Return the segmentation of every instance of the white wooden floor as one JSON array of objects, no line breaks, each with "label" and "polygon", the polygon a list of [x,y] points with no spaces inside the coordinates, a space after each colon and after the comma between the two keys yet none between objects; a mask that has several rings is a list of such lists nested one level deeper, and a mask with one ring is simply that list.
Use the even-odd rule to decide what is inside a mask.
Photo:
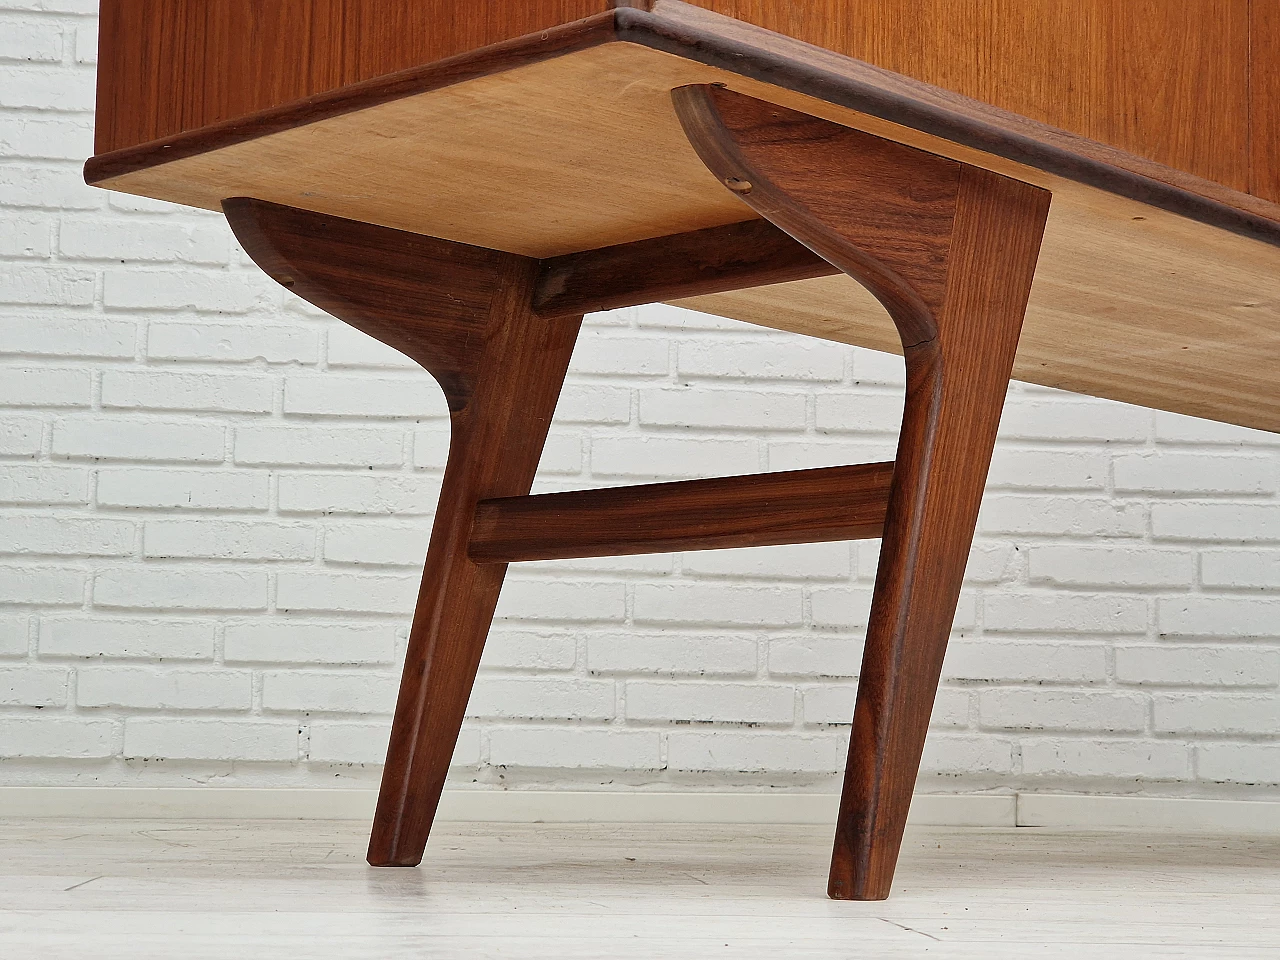
[{"label": "white wooden floor", "polygon": [[440,824],[420,869],[370,869],[363,861],[366,825],[348,821],[105,821],[0,821],[0,956],[7,960],[74,958],[237,958],[344,958],[648,958],[999,958],[1280,957],[1280,838],[1177,837],[1126,833],[1076,834],[1032,829],[910,830],[891,901],[880,903],[834,903],[824,896],[830,830],[810,827]]}]

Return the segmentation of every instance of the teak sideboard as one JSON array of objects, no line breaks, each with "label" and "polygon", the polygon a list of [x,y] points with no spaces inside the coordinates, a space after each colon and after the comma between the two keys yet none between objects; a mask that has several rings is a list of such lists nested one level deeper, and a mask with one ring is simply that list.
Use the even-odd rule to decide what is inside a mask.
[{"label": "teak sideboard", "polygon": [[[223,211],[242,245],[265,272],[302,298],[407,354],[438,379],[453,423],[449,457],[412,630],[369,851],[372,865],[414,865],[421,859],[508,562],[878,537],[882,542],[828,887],[835,899],[880,899],[888,895],[1009,378],[1277,432],[1280,419],[1280,4],[1227,0],[1133,3],[1122,0],[528,0],[102,0],[96,151],[84,173],[91,185]],[[908,372],[903,425],[894,462],[534,496],[528,495],[583,313],[659,300],[795,333],[902,354]]]}]

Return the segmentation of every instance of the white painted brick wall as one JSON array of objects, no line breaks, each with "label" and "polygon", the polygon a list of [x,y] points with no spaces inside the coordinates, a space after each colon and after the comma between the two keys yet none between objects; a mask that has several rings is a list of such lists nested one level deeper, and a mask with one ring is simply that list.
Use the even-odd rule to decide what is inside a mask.
[{"label": "white painted brick wall", "polygon": [[[9,783],[331,784],[376,778],[449,437],[441,391],[402,356],[285,294],[250,265],[218,216],[85,188],[79,167],[92,148],[94,0],[0,0],[0,760]],[[927,790],[1002,787],[1280,796],[1280,437],[1018,385],[1010,394],[924,762]],[[455,756],[458,776],[483,784],[833,787],[843,759],[879,545],[872,542],[513,566]],[[536,482],[542,491],[892,458],[903,386],[901,360],[658,306],[589,318]]]}]

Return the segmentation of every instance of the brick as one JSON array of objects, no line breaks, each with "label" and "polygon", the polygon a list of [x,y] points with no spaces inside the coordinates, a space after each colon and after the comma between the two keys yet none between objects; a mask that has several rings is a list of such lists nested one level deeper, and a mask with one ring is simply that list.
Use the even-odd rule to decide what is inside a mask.
[{"label": "brick", "polygon": [[815,626],[823,628],[855,629],[867,627],[872,598],[872,589],[860,587],[824,587],[812,588],[810,595],[812,621]]},{"label": "brick", "polygon": [[169,422],[118,417],[108,417],[58,420],[53,427],[52,453],[59,457],[151,461],[188,461],[221,462],[225,453],[225,430],[220,424],[200,422]]},{"label": "brick", "polygon": [[1010,488],[1074,490],[1102,490],[1106,484],[1109,461],[1103,454],[1091,454],[1076,450],[1060,451],[1031,450],[999,444],[994,452],[986,484],[989,489]]},{"label": "brick", "polygon": [[900,431],[904,404],[903,397],[897,393],[868,392],[841,394],[822,394],[818,396],[816,407],[816,425],[819,431],[826,432],[887,433],[896,434]]},{"label": "brick", "polygon": [[192,558],[260,560],[312,560],[316,551],[316,533],[313,527],[303,524],[218,521],[204,518],[199,520],[150,520],[145,525],[143,555],[152,558]]},{"label": "brick", "polygon": [[450,430],[447,424],[441,424],[430,428],[414,431],[414,442],[413,464],[416,468],[423,469],[443,470],[446,466],[450,443]]},{"label": "brick", "polygon": [[982,773],[1009,773],[1013,770],[1012,742],[985,736],[967,736],[931,733],[926,741],[921,762],[921,773],[945,775],[968,775]]},{"label": "brick", "polygon": [[64,257],[85,260],[140,261],[179,261],[203,264],[225,264],[229,261],[230,237],[226,226],[217,222],[193,222],[153,220],[141,221],[116,217],[106,217],[101,219],[87,220],[63,218],[59,230],[59,250]]},{"label": "brick", "polygon": [[766,392],[758,390],[644,389],[639,391],[639,422],[648,425],[707,428],[721,430],[733,429],[762,430],[801,430],[805,427],[807,399],[803,394]]},{"label": "brick", "polygon": [[691,552],[683,555],[681,563],[684,574],[744,578],[821,580],[826,579],[847,579],[851,572],[850,545],[846,542],[836,542]]},{"label": "brick", "polygon": [[777,638],[768,640],[768,670],[771,676],[840,677],[855,677],[859,674],[863,653],[863,642],[852,638],[805,635],[793,638]]},{"label": "brick", "polygon": [[493,766],[568,769],[608,769],[653,770],[660,769],[660,735],[655,731],[629,730],[616,728],[544,727],[521,726],[517,727],[494,727],[489,734],[489,762]]},{"label": "brick", "polygon": [[189,620],[107,619],[98,614],[85,618],[41,618],[38,645],[40,657],[69,657],[125,659],[209,660],[214,657],[216,624],[211,621]]},{"label": "brick", "polygon": [[1040,688],[1031,689],[995,688],[981,691],[978,695],[980,723],[984,729],[1015,729],[1105,732],[1141,732],[1146,728],[1147,698],[1141,694],[1112,691],[1083,691]]},{"label": "brick", "polygon": [[66,705],[69,673],[65,668],[35,666],[28,663],[21,666],[0,668],[0,705],[13,706],[17,705],[39,707],[56,706],[61,707]]},{"label": "brick", "polygon": [[86,576],[82,570],[71,568],[28,566],[21,567],[3,566],[0,570],[0,604],[56,606],[79,606],[84,602]]},{"label": "brick", "polygon": [[28,650],[29,619],[25,618],[7,617],[0,617],[0,656],[25,656]]},{"label": "brick", "polygon": [[308,612],[369,613],[408,614],[413,610],[419,584],[417,577],[357,575],[353,574],[303,573],[283,572],[278,575],[276,605],[280,610]]},{"label": "brick", "polygon": [[713,732],[671,732],[668,739],[668,768],[679,771],[736,772],[838,772],[844,768],[847,736],[840,734],[801,735],[766,732],[741,733],[717,730]]},{"label": "brick", "polygon": [[839,382],[843,376],[846,350],[834,343],[793,338],[786,345],[770,342],[732,342],[718,339],[681,342],[678,347],[678,372],[680,376],[741,379],[757,382],[761,380],[785,380],[823,382]]},{"label": "brick", "polygon": [[364,764],[381,765],[386,757],[390,731],[390,721],[367,723],[314,722],[310,724],[306,760],[317,763]]},{"label": "brick", "polygon": [[1138,596],[1034,593],[987,593],[983,602],[985,630],[1001,632],[1118,634],[1146,633],[1148,620],[1148,605],[1146,599]]},{"label": "brick", "polygon": [[17,406],[79,406],[88,407],[91,401],[92,378],[89,370],[63,369],[34,369],[6,368],[0,378],[0,405]]},{"label": "brick", "polygon": [[235,460],[237,464],[259,465],[272,464],[306,466],[392,467],[401,465],[404,459],[404,437],[402,431],[371,428],[346,429],[316,425],[298,426],[239,426],[235,433]]},{"label": "brick", "polygon": [[1178,742],[1145,740],[1051,739],[1028,738],[1021,741],[1022,772],[1027,775],[1052,775],[1060,777],[1105,777],[1131,779],[1176,780],[1187,778],[1189,771],[1189,753],[1187,745]]},{"label": "brick", "polygon": [[1240,456],[1216,452],[1203,454],[1162,452],[1157,454],[1129,455],[1116,458],[1113,465],[1115,490],[1125,492],[1203,494],[1258,494],[1275,493],[1280,472],[1273,458],[1262,456]]},{"label": "brick", "polygon": [[1019,398],[1017,402],[1007,404],[1001,420],[999,435],[1002,439],[1069,440],[1103,442],[1142,442],[1148,439],[1152,428],[1152,412],[1144,408],[1103,400],[1083,400],[1063,394],[1050,399],[1036,400]]},{"label": "brick", "polygon": [[73,759],[96,759],[114,756],[118,728],[118,721],[77,719],[41,716],[37,718],[0,717],[0,757],[15,758],[27,757]]},{"label": "brick", "polygon": [[768,468],[775,471],[809,469],[846,464],[886,462],[896,458],[896,439],[886,438],[876,439],[860,439],[855,441],[835,442],[820,439],[797,441],[771,441],[768,445]]},{"label": "brick", "polygon": [[684,331],[731,330],[739,333],[744,329],[754,331],[759,328],[745,326],[740,322],[708,314],[697,312],[691,309],[662,303],[645,304],[634,313],[637,326],[644,328],[664,328]]},{"label": "brick", "polygon": [[637,622],[672,623],[696,623],[761,626],[779,626],[800,624],[802,617],[802,595],[799,587],[743,586],[724,584],[686,583],[658,584],[643,583],[635,585],[634,616]]},{"label": "brick", "polygon": [[433,514],[439,499],[440,482],[417,475],[397,474],[282,474],[278,481],[279,510],[288,513],[305,513],[419,516]]},{"label": "brick", "polygon": [[430,529],[429,524],[388,524],[365,522],[326,525],[324,533],[324,557],[329,562],[369,565],[403,566],[418,569],[422,568],[429,541]]},{"label": "brick", "polygon": [[[349,723],[321,720],[309,724],[309,742],[306,759],[315,763],[382,765],[386,756],[390,730],[390,721],[370,723]],[[452,766],[478,766],[480,758],[480,736],[478,730],[464,725],[455,746],[451,762]]]},{"label": "brick", "polygon": [[868,349],[853,349],[848,351],[852,356],[853,378],[856,385],[905,386],[906,380],[904,361],[901,356]]},{"label": "brick", "polygon": [[475,683],[467,708],[467,716],[474,717],[512,719],[516,718],[582,720],[609,720],[615,716],[615,684],[609,680],[564,679],[536,677],[502,677],[484,674]]},{"label": "brick", "polygon": [[250,672],[219,669],[157,669],[145,667],[95,667],[80,668],[77,673],[77,704],[82,707],[115,707],[166,710],[248,710],[252,705],[252,676]]},{"label": "brick", "polygon": [[143,759],[147,758],[228,761],[294,762],[298,759],[299,739],[297,726],[291,723],[259,720],[182,719],[158,718],[130,718],[125,721],[123,758],[128,759]]},{"label": "brick", "polygon": [[308,327],[262,324],[210,324],[153,322],[147,328],[147,356],[157,359],[223,362],[246,362],[261,360],[270,363],[315,364],[318,360],[318,333]]},{"label": "brick", "polygon": [[621,437],[597,437],[591,441],[591,473],[596,476],[623,476],[677,478],[724,476],[757,472],[760,468],[758,449],[753,440],[719,440],[637,436]]},{"label": "brick", "polygon": [[267,309],[278,300],[277,289],[265,275],[215,270],[201,271],[191,269],[175,270],[141,269],[133,266],[116,269],[108,268],[104,271],[103,304],[109,309],[168,310],[199,310],[238,314]]},{"label": "brick", "polygon": [[1123,683],[1208,686],[1273,687],[1280,683],[1280,650],[1230,646],[1193,646],[1181,644],[1145,644],[1115,647],[1116,680]]},{"label": "brick", "polygon": [[1241,588],[1250,587],[1266,589],[1280,587],[1280,549],[1260,550],[1206,550],[1201,553],[1201,583],[1207,587]]},{"label": "brick", "polygon": [[851,725],[856,699],[856,685],[824,685],[801,688],[803,723],[813,725]]},{"label": "brick", "polygon": [[514,669],[534,671],[560,671],[573,669],[577,659],[577,636],[558,630],[525,630],[504,626],[495,626],[487,637],[481,662],[481,669]]},{"label": "brick", "polygon": [[1272,504],[1238,504],[1179,502],[1153,504],[1151,508],[1151,532],[1156,539],[1253,542],[1268,541],[1280,541],[1280,511]]},{"label": "brick", "polygon": [[[0,206],[15,208],[23,207],[56,210],[92,210],[102,207],[103,195],[99,189],[89,187],[83,182],[82,162],[39,165],[26,164],[0,167]],[[86,279],[92,275],[86,271],[75,271],[70,288],[76,295],[78,304],[91,303],[94,284]]]},{"label": "brick", "polygon": [[1243,734],[1248,735],[1273,735],[1280,726],[1280,695],[1203,693],[1153,696],[1154,716],[1154,728],[1157,733],[1177,733],[1199,735]]},{"label": "brick", "polygon": [[9,354],[114,358],[133,358],[136,351],[137,326],[133,321],[94,319],[70,319],[27,316],[19,320],[0,323],[0,353]]},{"label": "brick", "polygon": [[29,505],[46,504],[83,504],[88,502],[88,471],[74,468],[35,466],[14,466],[0,465],[0,503]]},{"label": "brick", "polygon": [[77,62],[84,63],[97,63],[98,28],[96,23],[79,25],[76,30],[75,49]]},{"label": "brick", "polygon": [[0,515],[0,554],[111,556],[123,556],[133,553],[136,538],[134,524],[127,521],[82,517],[19,515]]},{"label": "brick", "polygon": [[1255,446],[1274,446],[1280,443],[1280,436],[1268,432],[1162,411],[1155,411],[1156,440],[1178,443],[1248,445]]},{"label": "brick", "polygon": [[1117,503],[1101,498],[993,495],[985,498],[979,515],[978,530],[988,534],[1054,536],[1087,538],[1100,537],[1140,537],[1146,532],[1146,507],[1139,503]]},{"label": "brick", "polygon": [[106,371],[102,381],[102,405],[109,408],[270,413],[274,402],[275,381],[269,377],[173,373]]},{"label": "brick", "polygon": [[615,336],[598,330],[585,330],[580,336],[574,348],[570,372],[601,375],[642,376],[666,376],[668,372],[670,348],[665,340],[642,337]]},{"label": "brick", "polygon": [[554,422],[566,423],[622,424],[630,421],[631,393],[629,388],[606,386],[595,384],[577,384],[570,382],[563,387],[553,417]]},{"label": "brick", "polygon": [[1131,546],[1035,545],[1029,549],[1030,581],[1065,586],[1118,586],[1123,587],[1168,586],[1188,587],[1195,581],[1195,557],[1192,551]]},{"label": "brick", "polygon": [[97,573],[93,588],[93,603],[97,607],[129,609],[200,609],[237,611],[265,610],[267,603],[267,577],[265,573],[186,568],[178,569],[141,569],[134,567]]},{"label": "brick", "polygon": [[1202,743],[1195,746],[1196,767],[1199,779],[1211,781],[1252,784],[1280,784],[1280,744],[1264,743],[1226,743]]},{"label": "brick", "polygon": [[27,66],[9,66],[4,69],[5,81],[0,88],[0,106],[44,110],[89,112],[94,109],[94,77],[93,72],[50,65],[33,65]]},{"label": "brick", "polygon": [[62,58],[62,27],[57,21],[12,16],[0,14],[0,59],[5,60],[58,63]]},{"label": "brick", "polygon": [[17,157],[58,160],[82,160],[93,153],[93,124],[82,117],[49,115],[36,116],[12,114],[0,118],[0,153],[10,158]]},{"label": "brick", "polygon": [[392,367],[418,370],[419,365],[403,353],[357,329],[344,323],[338,323],[327,326],[327,364],[332,368],[355,367]]},{"label": "brick", "polygon": [[1107,673],[1106,648],[1103,644],[982,640],[954,640],[948,646],[943,668],[943,676],[953,680],[976,681],[1002,681],[1088,683],[1105,681]]},{"label": "brick", "polygon": [[754,675],[757,668],[757,641],[753,636],[703,635],[681,635],[664,631],[659,634],[590,636],[587,643],[587,666],[592,673],[625,673],[722,676]]},{"label": "brick", "polygon": [[789,685],[753,683],[712,683],[644,681],[631,680],[625,684],[626,714],[627,720],[650,721],[683,721],[791,725],[795,716],[795,688]]},{"label": "brick", "polygon": [[165,469],[104,469],[99,472],[97,496],[98,505],[112,507],[199,510],[265,510],[268,505],[269,478],[265,473],[212,470],[208,471]]},{"label": "brick", "polygon": [[330,375],[286,377],[284,392],[284,411],[287,416],[301,414],[340,417],[422,418],[443,416],[446,410],[444,398],[435,382],[424,373],[417,376],[394,379],[378,379],[366,376],[350,377]]},{"label": "brick", "polygon": [[625,583],[609,581],[518,580],[509,578],[505,584],[495,613],[498,619],[563,621],[570,622],[619,622],[625,618]]},{"label": "brick", "polygon": [[398,675],[368,672],[294,671],[267,671],[263,673],[262,703],[265,710],[274,710],[392,715],[400,679]]},{"label": "brick", "polygon": [[17,457],[35,457],[40,453],[43,430],[42,421],[32,418],[15,418],[5,417],[0,419],[0,456]]},{"label": "brick", "polygon": [[[1014,569],[1022,554],[1014,544],[1003,542],[979,542],[974,543],[971,547],[964,575],[965,582],[992,584],[1007,581],[1016,575]],[[873,578],[878,564],[879,541],[865,541],[858,544],[858,571],[860,576]]]},{"label": "brick", "polygon": [[390,664],[395,658],[395,631],[391,626],[380,624],[325,624],[300,622],[289,619],[273,618],[267,621],[227,624],[224,640],[224,659],[228,662],[347,664]]},{"label": "brick", "polygon": [[[8,217],[0,223],[0,256],[7,258],[31,258],[48,259],[50,252],[50,226],[47,220],[34,217],[27,218]],[[0,127],[0,138],[3,138],[3,127]]]},{"label": "brick", "polygon": [[1280,640],[1280,598],[1216,597],[1190,595],[1158,599],[1156,606],[1156,621],[1158,632],[1163,636],[1199,638],[1256,638]]}]

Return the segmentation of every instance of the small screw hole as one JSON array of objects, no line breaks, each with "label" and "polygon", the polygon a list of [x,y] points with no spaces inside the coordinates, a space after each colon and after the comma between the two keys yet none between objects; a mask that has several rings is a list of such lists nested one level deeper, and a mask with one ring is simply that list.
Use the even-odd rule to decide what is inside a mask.
[{"label": "small screw hole", "polygon": [[724,180],[725,185],[732,191],[742,194],[750,193],[753,188],[751,182],[735,177],[729,177]]}]

